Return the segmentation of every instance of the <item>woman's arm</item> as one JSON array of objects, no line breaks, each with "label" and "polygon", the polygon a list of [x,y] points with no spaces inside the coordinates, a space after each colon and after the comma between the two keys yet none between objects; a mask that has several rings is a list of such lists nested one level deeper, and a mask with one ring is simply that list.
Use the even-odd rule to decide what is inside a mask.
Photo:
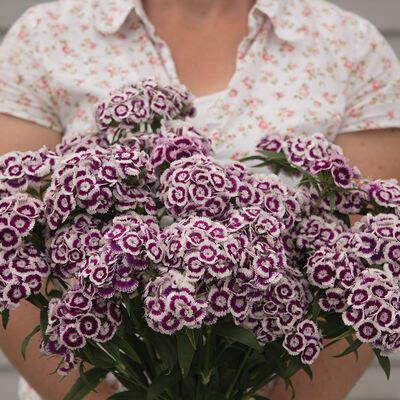
[{"label": "woman's arm", "polygon": [[[292,380],[296,391],[296,400],[343,400],[368,366],[373,358],[373,352],[367,344],[359,348],[359,357],[358,361],[353,354],[337,359],[331,357],[340,353],[347,347],[347,341],[342,341],[321,352],[320,356],[312,366],[314,378],[311,382],[309,377],[302,371],[295,375]],[[343,148],[344,154],[350,159],[350,163],[359,167],[365,179],[384,179],[395,178],[400,181],[400,128],[387,129],[347,133],[337,136],[335,143]],[[286,391],[283,381],[278,381],[270,400],[286,400],[291,398],[291,388]]]},{"label": "woman's arm", "polygon": [[[27,349],[25,362],[21,353],[21,345],[23,340],[39,322],[39,310],[24,300],[17,309],[10,312],[10,319],[6,332],[0,326],[0,345],[2,350],[17,369],[44,400],[61,400],[78,377],[79,373],[73,372],[64,379],[58,374],[50,375],[56,368],[60,359],[43,357],[39,349],[40,338],[38,334],[33,337]],[[33,123],[5,115],[0,114],[0,155],[12,151],[21,151],[36,150],[44,145],[53,150],[61,140],[61,134]],[[104,381],[97,392],[85,397],[89,400],[103,400],[114,394]]]}]

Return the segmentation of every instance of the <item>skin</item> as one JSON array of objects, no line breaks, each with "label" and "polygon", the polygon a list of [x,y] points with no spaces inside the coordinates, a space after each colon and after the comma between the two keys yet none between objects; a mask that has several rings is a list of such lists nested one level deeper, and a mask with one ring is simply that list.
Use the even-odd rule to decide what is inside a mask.
[{"label": "skin", "polygon": [[[168,45],[175,63],[179,80],[198,97],[223,90],[228,84],[235,70],[236,54],[239,43],[248,32],[247,15],[254,1],[242,0],[198,0],[194,2],[190,0],[144,0],[143,5],[150,20],[155,25],[157,33]],[[20,345],[25,336],[30,333],[39,319],[38,313],[34,307],[26,302],[11,314],[9,325],[6,334],[0,327],[0,344],[6,355],[20,372],[45,400],[60,400],[77,378],[78,373],[73,373],[63,380],[56,374],[48,376],[57,367],[57,360],[41,357],[38,348],[39,338],[36,334],[27,349],[27,361],[23,360],[20,354]],[[338,359],[332,359],[331,355],[340,353],[344,344],[338,344],[324,351],[312,367],[314,378],[312,382],[301,371],[293,379],[297,395],[295,400],[311,400],[315,399],[336,400],[343,399],[372,360],[372,352],[367,345],[359,350],[359,359],[356,363],[353,355]],[[340,145],[353,164],[358,166],[366,178],[400,178],[400,162],[394,151],[400,147],[400,129],[386,129],[376,131],[356,132],[338,136],[336,143]],[[15,150],[25,151],[38,149],[43,145],[53,148],[62,139],[60,134],[44,127],[6,115],[0,115],[0,154]],[[86,399],[103,400],[112,395],[111,389],[104,383],[98,389],[97,393],[90,394]],[[290,391],[286,392],[283,384],[279,381],[272,395],[271,400],[281,400],[290,399]],[[209,75],[211,65],[216,72]]]}]

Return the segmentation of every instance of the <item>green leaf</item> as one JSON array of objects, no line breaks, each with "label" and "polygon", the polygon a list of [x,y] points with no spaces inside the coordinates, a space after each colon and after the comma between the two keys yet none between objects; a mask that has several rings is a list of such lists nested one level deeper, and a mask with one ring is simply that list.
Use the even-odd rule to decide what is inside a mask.
[{"label": "green leaf", "polygon": [[52,289],[47,293],[47,297],[50,299],[55,298],[61,298],[63,294],[63,290],[61,288],[57,287]]},{"label": "green leaf", "polygon": [[391,367],[390,360],[388,357],[384,356],[382,356],[380,350],[378,349],[373,349],[375,353],[379,363],[383,370],[386,375],[387,379],[391,378],[390,377],[390,373]]},{"label": "green leaf", "polygon": [[179,382],[181,378],[179,372],[175,372],[175,373],[167,375],[162,375],[156,378],[151,384],[148,390],[146,400],[151,400],[155,399],[162,393],[167,390],[171,387]]},{"label": "green leaf", "polygon": [[350,227],[351,224],[349,215],[340,213],[335,211],[334,214],[337,218],[341,220],[345,223],[347,227]]},{"label": "green leaf", "polygon": [[97,387],[107,374],[106,370],[98,368],[94,368],[84,373],[85,378],[79,377],[63,400],[80,400],[82,399]]},{"label": "green leaf", "polygon": [[126,293],[122,293],[122,296],[123,302],[125,306],[127,312],[130,317],[132,315],[131,300],[128,294]]},{"label": "green leaf", "polygon": [[34,335],[40,331],[40,327],[38,324],[32,331],[31,333],[26,336],[22,343],[21,348],[21,352],[24,359],[25,361],[26,359],[26,349],[28,345],[30,340]]},{"label": "green leaf", "polygon": [[354,329],[351,327],[344,332],[336,337],[335,340],[340,340],[346,338],[351,338],[351,342],[348,343],[351,344],[353,343],[353,339],[351,337],[354,333]]},{"label": "green leaf", "polygon": [[356,351],[363,343],[360,340],[356,339],[358,340],[354,340],[354,342],[345,349],[341,354],[333,356],[336,358],[339,358]]},{"label": "green leaf", "polygon": [[259,344],[252,332],[245,328],[241,326],[237,326],[233,324],[233,322],[229,323],[223,323],[216,324],[213,328],[213,332],[219,336],[221,336],[243,344],[260,352],[262,349]]},{"label": "green leaf", "polygon": [[2,325],[4,329],[4,331],[7,327],[9,319],[9,311],[10,310],[6,309],[1,312],[2,318]]},{"label": "green leaf", "polygon": [[45,192],[50,186],[50,181],[48,182],[43,186],[40,187],[40,197],[42,200],[43,196],[43,195]]},{"label": "green leaf", "polygon": [[81,361],[79,367],[79,373],[80,377],[85,385],[89,387],[91,387],[91,385],[89,381],[87,379],[85,375],[85,370],[84,363],[85,362]]},{"label": "green leaf", "polygon": [[321,311],[320,304],[319,306],[319,301],[315,300],[313,305],[312,318],[313,321],[316,322]]},{"label": "green leaf", "polygon": [[151,346],[155,349],[161,361],[170,371],[174,368],[178,361],[177,357],[176,346],[176,338],[173,336],[165,335],[158,333],[154,331],[149,328],[145,332],[146,338]]},{"label": "green leaf", "polygon": [[287,161],[286,157],[284,153],[280,151],[281,152],[263,150],[259,150],[258,152],[269,158],[283,160],[287,162]]},{"label": "green leaf", "polygon": [[92,364],[92,365],[110,369],[114,368],[116,364],[115,360],[103,351],[99,351],[97,345],[93,344],[88,340],[85,347],[77,351],[80,357]]},{"label": "green leaf", "polygon": [[259,156],[248,156],[250,157],[245,157],[241,159],[240,158],[240,162],[253,161],[257,160],[260,161],[265,161],[266,159],[265,157]]},{"label": "green leaf", "polygon": [[269,398],[265,396],[258,394],[251,396],[255,399],[253,400],[268,400]]},{"label": "green leaf", "polygon": [[313,374],[311,369],[309,365],[304,364],[302,367],[302,368],[307,374],[310,378],[311,381],[313,378]]},{"label": "green leaf", "polygon": [[300,360],[298,357],[291,357],[289,360],[287,367],[285,371],[285,375],[284,376],[285,378],[289,378],[299,371],[301,369],[305,366],[304,365]]},{"label": "green leaf", "polygon": [[225,366],[225,367],[220,373],[220,386],[222,391],[226,392],[228,391],[235,377],[238,367],[237,363],[236,365]]},{"label": "green leaf", "polygon": [[224,394],[219,393],[215,392],[212,392],[207,394],[207,400],[226,400],[226,398]]},{"label": "green leaf", "polygon": [[40,195],[38,191],[32,187],[28,187],[26,190],[26,192],[36,198],[40,199]]},{"label": "green leaf", "polygon": [[335,210],[335,192],[332,190],[331,189],[328,193],[329,197],[330,209],[331,214],[333,214]]},{"label": "green leaf", "polygon": [[176,334],[177,340],[177,350],[178,360],[182,376],[186,378],[188,375],[195,351],[195,349],[192,344],[187,333],[182,330]]},{"label": "green leaf", "polygon": [[129,345],[133,346],[139,357],[141,361],[142,366],[150,376],[150,378],[152,378],[154,366],[152,363],[151,355],[149,354],[145,345],[142,340],[139,339],[136,335],[132,334],[127,334],[127,341],[131,344]]},{"label": "green leaf", "polygon": [[106,400],[146,400],[147,395],[145,390],[140,388],[137,388],[137,390],[130,389],[130,390],[118,393],[113,395]]},{"label": "green leaf", "polygon": [[46,333],[47,328],[48,324],[48,317],[47,308],[42,308],[40,312],[40,328],[42,335],[43,340],[45,345],[48,343],[49,337]]},{"label": "green leaf", "polygon": [[127,356],[131,359],[139,364],[142,364],[141,360],[139,356],[133,347],[120,335],[118,335],[118,339],[117,343],[119,348],[124,351]]},{"label": "green leaf", "polygon": [[[354,341],[353,337],[352,336],[348,336],[346,338],[345,336],[345,340],[349,343],[347,344],[352,345]],[[354,354],[355,354],[356,359],[358,362],[359,357],[358,350],[355,350]]]},{"label": "green leaf", "polygon": [[324,338],[335,339],[349,330],[349,327],[344,325],[342,320],[340,314],[335,313],[323,316],[327,319],[325,321],[321,320],[318,321],[318,325],[319,325],[322,331]]},{"label": "green leaf", "polygon": [[186,329],[185,332],[193,348],[196,350],[197,342],[197,338],[198,340],[200,330]]}]

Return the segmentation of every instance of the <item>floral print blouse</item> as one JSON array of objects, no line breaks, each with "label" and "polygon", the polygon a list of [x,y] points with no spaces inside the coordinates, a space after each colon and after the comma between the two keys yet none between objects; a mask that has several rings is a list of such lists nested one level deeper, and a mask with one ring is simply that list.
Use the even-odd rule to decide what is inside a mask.
[{"label": "floral print blouse", "polygon": [[[242,40],[237,53],[237,68],[228,86],[210,107],[202,130],[213,139],[217,157],[221,160],[236,159],[253,152],[255,143],[267,132],[306,134],[323,133],[332,141],[338,133],[377,128],[400,127],[400,68],[398,60],[386,41],[372,24],[360,17],[322,0],[257,0],[249,15],[249,35]],[[141,78],[151,76],[168,82],[178,80],[173,60],[167,44],[158,37],[154,27],[145,14],[140,0],[58,0],[31,8],[14,24],[0,47],[0,111],[37,123],[68,135],[91,127],[93,104],[112,89]]]},{"label": "floral print blouse", "polygon": [[[303,134],[324,133],[331,141],[340,133],[379,128],[400,127],[400,64],[393,51],[377,29],[368,21],[322,0],[256,0],[249,14],[249,34],[242,40],[237,53],[236,70],[225,90],[210,98],[202,112],[204,120],[200,119],[201,130],[213,140],[217,158],[223,161],[240,158],[254,152],[255,144],[268,132]],[[144,77],[155,77],[166,82],[179,81],[168,45],[160,38],[145,13],[140,0],[59,0],[36,6],[28,10],[12,27],[0,47],[0,112],[31,121],[67,135],[91,128],[92,124],[92,106],[112,89]],[[31,399],[34,393],[24,385],[20,396],[25,399]]]}]

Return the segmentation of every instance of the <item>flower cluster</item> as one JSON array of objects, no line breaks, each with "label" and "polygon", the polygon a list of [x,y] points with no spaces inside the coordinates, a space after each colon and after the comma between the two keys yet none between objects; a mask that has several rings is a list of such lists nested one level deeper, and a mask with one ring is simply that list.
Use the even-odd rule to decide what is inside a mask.
[{"label": "flower cluster", "polygon": [[305,364],[312,364],[318,356],[322,347],[322,335],[316,323],[310,320],[305,320],[298,324],[295,330],[285,336],[283,343],[284,348],[292,355],[300,355],[301,361]]},{"label": "flower cluster", "polygon": [[400,285],[400,217],[392,214],[379,214],[375,216],[368,214],[355,224],[354,229],[358,234],[361,243],[359,251],[359,256],[363,258],[367,264],[372,266],[380,265],[389,271]]},{"label": "flower cluster", "polygon": [[45,177],[52,173],[58,159],[58,155],[45,147],[35,152],[31,151],[27,152],[14,152],[8,153],[0,157],[0,180],[6,192],[11,193],[26,191],[30,186],[39,185],[43,183]]},{"label": "flower cluster", "polygon": [[90,214],[106,214],[113,208],[119,212],[127,209],[144,208],[149,213],[155,213],[157,208],[151,194],[146,188],[146,185],[154,183],[155,177],[148,168],[148,157],[145,152],[137,150],[135,145],[127,146],[117,144],[107,149],[95,148],[88,151],[80,152],[64,158],[58,167],[54,172],[52,182],[45,195],[44,200],[47,223],[51,229],[56,229],[60,223],[64,222],[75,209],[83,209]]},{"label": "flower cluster", "polygon": [[229,250],[233,241],[229,239],[226,227],[222,224],[205,217],[198,217],[190,216],[167,227],[163,234],[163,238],[164,256],[162,260],[162,264],[171,268],[179,268],[183,270],[185,276],[192,282],[196,282],[202,279],[205,274],[213,276],[217,278],[224,278],[232,273],[234,260],[232,254]]},{"label": "flower cluster", "polygon": [[[145,270],[150,264],[160,262],[164,251],[159,244],[160,228],[154,217],[148,216],[141,216],[133,212],[115,217],[107,227],[102,245],[93,251],[85,261],[76,277],[80,283],[83,290],[90,295],[95,294],[107,299],[117,296],[121,293],[133,294],[138,286],[141,272]],[[94,238],[96,244],[98,239]]]},{"label": "flower cluster", "polygon": [[35,225],[42,222],[43,208],[41,202],[25,194],[18,194],[3,198],[0,202],[0,312],[6,308],[15,308],[21,300],[27,298],[33,293],[37,293],[41,291],[43,278],[47,277],[50,271],[46,256],[39,250],[34,247],[32,243],[28,241],[28,237],[37,234],[34,232]]},{"label": "flower cluster", "polygon": [[54,298],[49,302],[48,321],[46,332],[48,339],[47,343],[42,342],[42,348],[45,353],[49,355],[58,355],[63,357],[63,364],[59,370],[59,373],[64,374],[68,373],[76,364],[76,360],[72,351],[83,348],[89,339],[99,343],[109,341],[114,335],[117,327],[122,321],[119,305],[114,301],[107,301],[100,297],[90,296],[83,294],[79,286],[74,286],[67,290],[61,298]]},{"label": "flower cluster", "polygon": [[161,119],[167,120],[181,118],[193,115],[195,111],[192,102],[192,96],[184,88],[177,85],[162,85],[151,79],[145,79],[135,84],[130,84],[113,92],[106,98],[102,100],[96,108],[95,113],[95,119],[98,131],[105,132],[116,127],[133,132],[145,132],[149,129],[155,130],[159,126]]},{"label": "flower cluster", "polygon": [[400,216],[400,188],[397,181],[393,179],[389,180],[363,181],[361,188],[367,192],[370,200],[379,206],[385,208],[393,209],[396,215]]},{"label": "flower cluster", "polygon": [[356,167],[350,168],[347,164],[347,160],[343,155],[340,147],[332,144],[322,134],[315,134],[310,137],[299,136],[297,137],[288,135],[284,136],[280,136],[277,134],[272,134],[264,137],[257,146],[257,150],[262,150],[279,152],[283,152],[289,162],[312,174],[323,174],[332,179],[336,186],[342,188],[348,188],[352,187],[352,179],[360,177],[360,172]]},{"label": "flower cluster", "polygon": [[[218,163],[211,158],[198,155],[192,157],[180,160],[174,161],[170,166],[163,174],[160,179],[160,192],[159,196],[170,214],[177,218],[182,218],[192,213],[201,216],[219,218],[231,210],[233,206],[230,200],[236,197],[236,201],[243,203],[246,201],[247,193],[251,190],[248,184],[241,185],[241,181],[245,176],[243,168],[236,165],[225,167]],[[243,193],[242,186],[245,186],[246,193]]]},{"label": "flower cluster", "polygon": [[382,271],[373,268],[362,271],[356,279],[347,300],[350,309],[346,310],[342,315],[344,323],[354,328],[357,336],[362,342],[370,342],[374,348],[380,349],[383,354],[390,354],[400,349],[400,290],[398,285],[389,272]]},{"label": "flower cluster", "polygon": [[52,263],[52,271],[54,275],[66,281],[75,277],[83,267],[87,259],[92,255],[102,250],[105,242],[104,237],[106,230],[106,226],[103,221],[87,214],[78,214],[70,223],[64,225],[48,236],[46,243],[46,252]]},{"label": "flower cluster", "polygon": [[[190,286],[190,292],[205,307],[198,317],[204,319],[204,323],[214,323],[219,317],[230,315],[237,324],[243,324],[253,331],[260,343],[272,341],[286,333],[302,318],[310,301],[310,295],[305,281],[299,272],[288,266],[283,251],[284,246],[281,237],[286,226],[272,215],[257,207],[244,207],[233,212],[225,219],[223,224],[206,217],[190,216],[173,224],[166,229],[163,235],[164,256],[161,265],[179,274],[179,282]],[[170,322],[177,320],[169,329],[171,333],[185,325],[184,314],[177,315],[172,312],[169,303],[153,296],[148,301],[145,294],[147,319],[160,318],[160,304],[163,304],[162,315]],[[152,324],[153,329],[159,329],[163,332],[165,328]],[[148,285],[153,288],[153,280]],[[267,309],[264,304],[271,304]]]},{"label": "flower cluster", "polygon": [[[77,153],[90,151],[91,149],[99,147],[100,148],[105,149],[109,148],[110,144],[106,137],[103,133],[93,132],[85,132],[81,133],[77,133],[72,136],[70,136],[63,138],[62,142],[56,146],[56,152],[60,157],[64,157],[73,154]],[[134,143],[135,141],[131,139],[130,144]]]},{"label": "flower cluster", "polygon": [[180,273],[172,269],[163,275],[159,276],[148,284],[144,292],[145,304],[145,316],[148,323],[151,328],[162,333],[171,334],[185,326],[189,328],[200,328],[205,315],[206,302],[202,298],[197,298],[195,287]]},{"label": "flower cluster", "polygon": [[212,152],[210,140],[204,137],[188,122],[177,120],[163,122],[158,135],[151,136],[149,141],[152,148],[151,155],[151,163],[154,169],[164,165],[167,167],[174,161],[179,160],[197,155],[209,156]]}]

